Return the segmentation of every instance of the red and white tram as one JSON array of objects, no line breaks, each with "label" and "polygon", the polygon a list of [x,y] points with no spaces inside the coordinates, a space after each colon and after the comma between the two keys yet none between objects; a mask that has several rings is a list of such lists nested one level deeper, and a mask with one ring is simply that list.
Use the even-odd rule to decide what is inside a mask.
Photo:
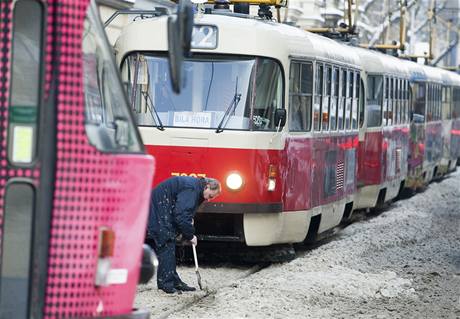
[{"label": "red and white tram", "polygon": [[408,164],[408,178],[407,176],[405,187],[411,189],[416,189],[427,185],[436,175],[438,167],[441,163],[442,150],[443,146],[442,137],[441,92],[442,82],[441,71],[435,68],[419,65],[414,63],[408,62],[412,94],[412,112],[410,140],[410,150]]},{"label": "red and white tram", "polygon": [[[183,92],[176,96],[167,85],[169,81],[166,37],[151,39],[149,31],[166,29],[166,19],[162,17],[134,21],[125,27],[115,46],[122,75],[146,149],[156,158],[158,170],[152,185],[174,175],[211,176],[220,179],[226,187],[218,202],[207,203],[196,217],[196,227],[201,239],[243,242],[250,246],[261,246],[279,243],[291,243],[314,239],[316,235],[334,227],[358,208],[366,208],[395,199],[402,187],[416,187],[423,177],[429,182],[441,163],[442,151],[441,95],[442,79],[439,70],[353,47],[276,22],[215,9],[212,14],[197,14],[192,42],[193,55],[185,61]],[[451,74],[451,84],[459,77]],[[448,153],[456,154],[452,145]],[[452,120],[452,133],[457,128]]]},{"label": "red and white tram", "polygon": [[[359,62],[351,50],[344,50],[343,46],[329,39],[304,32],[296,28],[269,21],[206,14],[196,21],[193,56],[185,61],[184,70],[186,80],[182,94],[174,95],[166,84],[170,80],[166,63],[166,39],[153,39],[148,36],[148,30],[162,30],[166,25],[164,18],[135,21],[124,29],[115,47],[122,70],[122,76],[132,101],[143,140],[149,153],[154,155],[159,169],[154,184],[172,175],[212,176],[221,180],[226,186],[217,203],[209,203],[197,217],[196,225],[199,231],[204,229],[208,238],[217,238],[223,240],[242,240],[248,245],[300,242],[306,238],[309,228],[315,234],[340,224],[346,205],[351,212],[356,183],[359,114],[358,105],[360,74]],[[286,108],[291,111],[286,119]]]},{"label": "red and white tram", "polygon": [[409,130],[409,74],[404,62],[394,57],[372,51],[356,48],[362,66],[366,97],[365,104],[365,114],[363,126],[360,132],[360,143],[358,161],[358,191],[354,209],[371,208],[389,201],[395,198],[404,184],[407,172],[407,165]]},{"label": "red and white tram", "polygon": [[457,130],[460,128],[459,116],[460,116],[459,110],[460,106],[459,102],[460,102],[458,94],[460,93],[460,77],[456,74],[442,70],[442,90],[441,94],[442,104],[442,116],[443,138],[443,151],[441,161],[438,170],[438,175],[443,175],[452,171],[455,170],[460,152],[460,143],[459,139],[460,131]]}]

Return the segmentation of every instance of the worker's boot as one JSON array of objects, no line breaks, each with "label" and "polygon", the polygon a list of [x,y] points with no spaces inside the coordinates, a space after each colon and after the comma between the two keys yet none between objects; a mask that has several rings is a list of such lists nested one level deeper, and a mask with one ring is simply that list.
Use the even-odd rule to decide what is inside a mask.
[{"label": "worker's boot", "polygon": [[175,289],[182,291],[196,291],[196,288],[194,287],[189,286],[185,283],[181,281],[175,285]]},{"label": "worker's boot", "polygon": [[158,288],[168,294],[172,294],[177,292],[177,290],[175,288],[171,287],[160,287],[162,288]]}]

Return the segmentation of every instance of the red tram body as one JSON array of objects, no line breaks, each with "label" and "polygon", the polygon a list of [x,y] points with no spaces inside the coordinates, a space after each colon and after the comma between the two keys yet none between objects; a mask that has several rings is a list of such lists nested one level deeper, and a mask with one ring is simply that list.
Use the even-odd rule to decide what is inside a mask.
[{"label": "red tram body", "polygon": [[[378,53],[346,45],[276,22],[218,10],[213,14],[196,14],[191,57],[184,62],[184,93],[175,95],[163,85],[169,79],[168,70],[165,66],[166,38],[151,40],[148,35],[149,30],[162,30],[167,26],[163,17],[141,19],[126,26],[115,44],[117,58],[141,135],[149,153],[155,156],[159,171],[153,182],[153,186],[172,175],[211,176],[223,181],[224,190],[217,202],[207,203],[196,216],[197,234],[204,240],[243,242],[250,246],[265,246],[274,244],[302,242],[336,226],[356,209],[366,209],[394,200],[404,188],[415,189],[454,168],[458,152],[458,115],[453,111],[458,103],[459,76]],[[442,131],[449,119],[452,129]],[[443,87],[446,99],[441,99]]]}]

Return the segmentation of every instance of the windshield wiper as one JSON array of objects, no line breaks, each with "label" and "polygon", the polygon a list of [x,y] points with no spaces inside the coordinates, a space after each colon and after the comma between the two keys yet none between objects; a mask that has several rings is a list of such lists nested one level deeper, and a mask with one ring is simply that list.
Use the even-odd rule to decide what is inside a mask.
[{"label": "windshield wiper", "polygon": [[232,113],[234,114],[236,108],[241,98],[241,94],[238,93],[238,78],[237,76],[236,81],[235,92],[232,100],[229,106],[228,106],[224,115],[215,132],[219,133],[223,132],[224,128],[225,128],[229,120]]},{"label": "windshield wiper", "polygon": [[165,129],[158,113],[154,105],[148,92],[141,92],[144,97],[145,99],[146,97],[146,105],[156,125],[156,128],[160,130],[160,131],[164,131]]}]

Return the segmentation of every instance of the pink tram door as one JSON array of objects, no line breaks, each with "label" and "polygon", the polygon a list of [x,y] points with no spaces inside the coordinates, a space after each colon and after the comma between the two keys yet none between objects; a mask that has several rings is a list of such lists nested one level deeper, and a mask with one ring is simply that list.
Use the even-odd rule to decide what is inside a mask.
[{"label": "pink tram door", "polygon": [[133,309],[133,302],[140,275],[142,252],[154,166],[153,158],[145,154],[138,132],[133,122],[115,64],[95,4],[85,0],[1,0],[0,5],[0,130],[0,319],[47,318],[148,318],[148,312]]}]

